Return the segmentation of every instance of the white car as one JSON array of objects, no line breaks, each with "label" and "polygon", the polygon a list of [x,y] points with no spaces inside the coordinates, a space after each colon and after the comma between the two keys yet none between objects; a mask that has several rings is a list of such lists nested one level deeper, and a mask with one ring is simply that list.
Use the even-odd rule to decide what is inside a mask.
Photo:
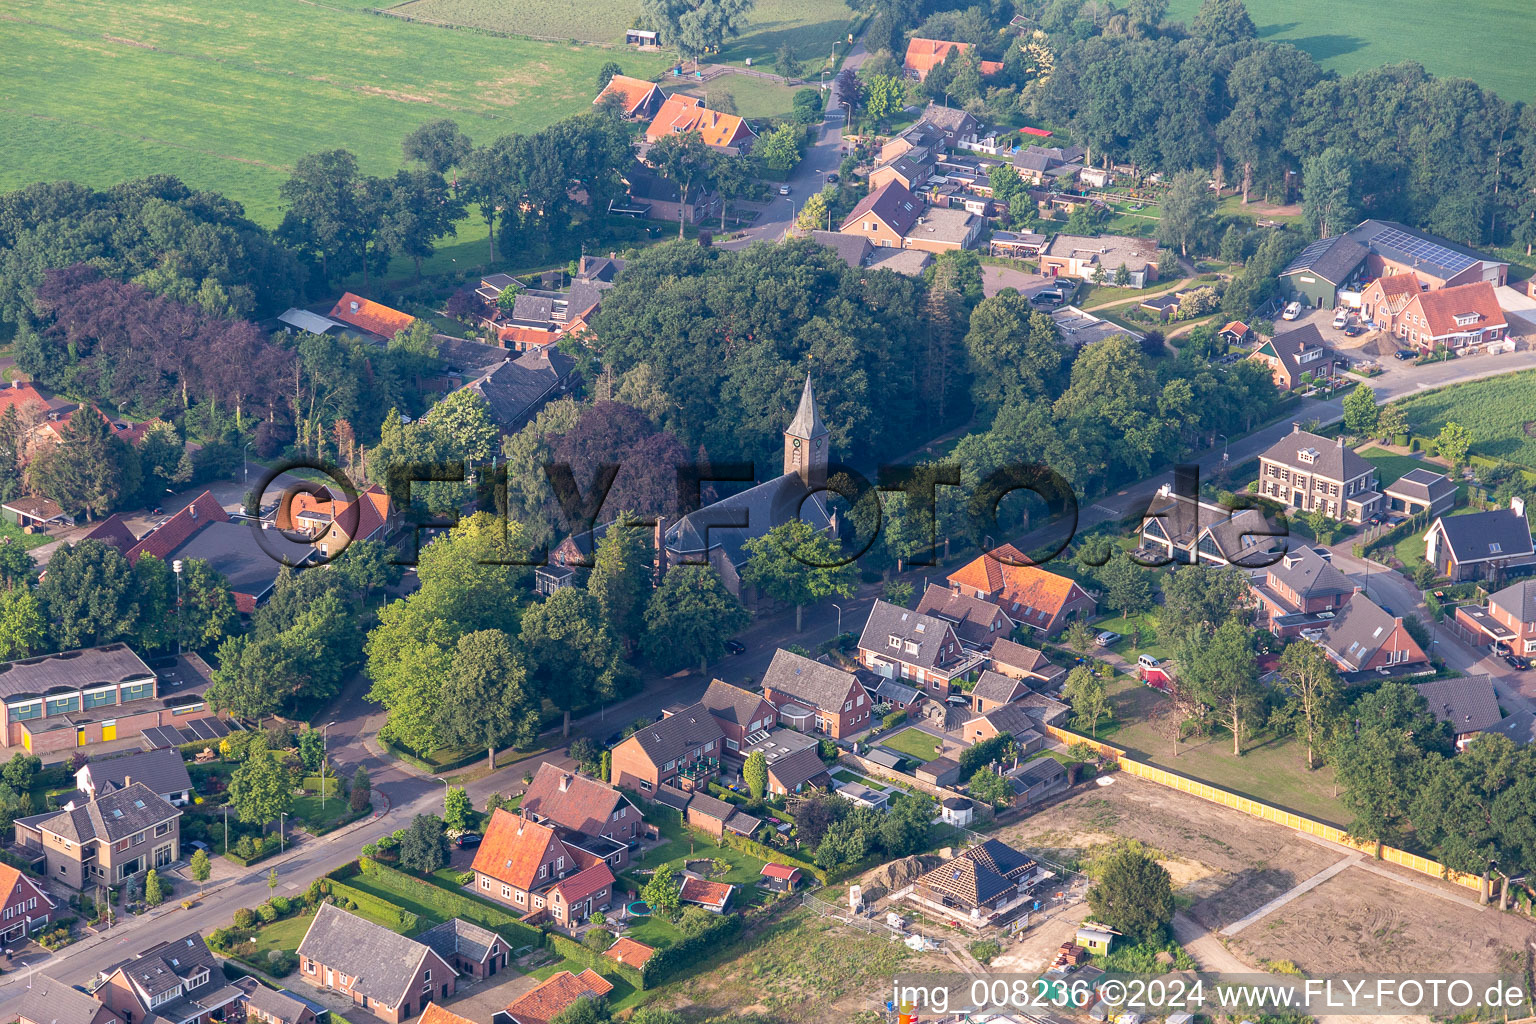
[{"label": "white car", "polygon": [[1333,330],[1341,330],[1347,326],[1349,317],[1348,311],[1342,308],[1337,311],[1332,323]]},{"label": "white car", "polygon": [[792,191],[791,186],[787,184],[779,186],[778,192],[780,196],[789,196]]},{"label": "white car", "polygon": [[1160,660],[1156,657],[1149,654],[1141,654],[1138,658],[1137,663],[1139,668],[1145,670],[1149,670],[1157,668],[1160,664]]},{"label": "white car", "polygon": [[1301,311],[1301,307],[1298,301],[1293,301],[1286,306],[1282,314],[1282,319],[1286,321],[1293,321],[1299,318]]}]

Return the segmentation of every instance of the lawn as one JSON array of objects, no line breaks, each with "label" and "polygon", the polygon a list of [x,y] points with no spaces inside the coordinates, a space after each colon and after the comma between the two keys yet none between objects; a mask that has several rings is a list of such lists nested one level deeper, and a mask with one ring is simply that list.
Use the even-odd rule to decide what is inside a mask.
[{"label": "lawn", "polygon": [[0,520],[0,543],[7,542],[19,543],[25,550],[30,550],[51,542],[54,538],[45,533],[28,533],[13,523]]},{"label": "lawn", "polygon": [[[534,37],[622,46],[625,30],[634,25],[641,10],[640,0],[607,0],[600,4],[577,5],[557,0],[408,0],[388,9],[413,19],[467,26]],[[715,61],[740,65],[750,58],[753,67],[773,70],[778,48],[787,42],[803,66],[802,75],[821,68],[821,58],[830,55],[834,42],[846,38],[856,14],[841,0],[758,0],[749,16],[745,33],[727,43]],[[606,57],[619,60],[628,74],[636,73],[629,66],[643,56],[636,51],[621,50]]]},{"label": "lawn", "polygon": [[840,769],[832,773],[832,778],[837,781],[845,783],[856,783],[873,788],[878,788],[881,784],[875,781],[856,774],[846,769]]},{"label": "lawn", "polygon": [[[0,50],[0,131],[8,141],[0,189],[64,177],[99,187],[150,173],[174,173],[196,187],[218,190],[244,205],[249,216],[269,226],[281,220],[277,189],[299,156],[341,146],[357,153],[363,171],[383,175],[401,166],[401,136],[428,120],[451,116],[478,142],[511,132],[534,130],[590,108],[598,68],[614,54],[600,48],[489,37],[324,6],[297,7],[283,0],[243,0],[211,5],[182,0],[130,0],[110,5],[81,0],[17,0],[7,6],[6,46]],[[661,70],[664,56],[624,54],[626,70],[647,77]]]},{"label": "lawn", "polygon": [[934,748],[941,743],[936,737],[919,729],[910,727],[878,741],[881,745],[925,762],[931,761],[940,756]]},{"label": "lawn", "polygon": [[323,803],[319,793],[307,793],[303,796],[296,798],[293,803],[292,814],[302,820],[305,826],[312,831],[319,830],[351,814],[348,798],[331,795]]},{"label": "lawn", "polygon": [[1187,737],[1174,757],[1170,739],[1154,730],[1147,720],[1150,711],[1165,699],[1157,690],[1127,678],[1108,685],[1115,718],[1098,726],[1098,738],[1121,747],[1158,766],[1264,801],[1336,824],[1346,823],[1350,816],[1335,796],[1333,769],[1326,766],[1310,772],[1305,769],[1305,750],[1291,737],[1277,737],[1262,731],[1245,738],[1243,756],[1233,756],[1230,732],[1217,728],[1207,736]]},{"label": "lawn", "polygon": [[1422,459],[1393,453],[1377,447],[1372,447],[1358,453],[1376,468],[1379,485],[1383,488],[1391,485],[1408,472],[1421,468],[1429,468],[1436,472],[1443,472],[1442,466],[1427,465]]},{"label": "lawn", "polygon": [[1499,458],[1536,470],[1536,434],[1527,432],[1527,425],[1535,431],[1536,371],[1522,371],[1454,385],[1410,397],[1398,403],[1416,435],[1434,437],[1447,421],[1454,421],[1470,429],[1473,439],[1471,451],[1475,454]]},{"label": "lawn", "polygon": [[[1140,654],[1147,653],[1159,658],[1172,657],[1172,651],[1162,643],[1158,631],[1158,620],[1155,612],[1143,612],[1125,616],[1117,616],[1093,622],[1091,626],[1096,635],[1104,631],[1112,631],[1122,634],[1122,639],[1116,642],[1109,649],[1132,661]],[[1100,652],[1105,648],[1095,647],[1090,655]],[[1140,626],[1139,645],[1135,630]]]},{"label": "lawn", "polygon": [[[1391,7],[1391,32],[1381,31],[1380,9],[1368,4],[1342,4],[1329,0],[1250,0],[1246,5],[1260,36],[1271,42],[1289,42],[1311,55],[1326,68],[1344,74],[1370,67],[1413,60],[1440,76],[1471,79],[1498,92],[1505,101],[1536,99],[1536,81],[1529,73],[1529,56],[1536,37],[1528,6],[1518,0],[1495,0],[1458,10],[1459,17],[1447,20],[1445,5],[1437,0],[1409,0]],[[1168,19],[1192,22],[1201,0],[1176,0],[1168,6]]]},{"label": "lawn", "polygon": [[258,961],[265,961],[267,953],[274,950],[296,951],[315,915],[313,911],[262,926],[255,934],[253,938],[257,953],[254,959]]},{"label": "lawn", "polygon": [[360,873],[344,880],[346,884],[383,899],[416,915],[423,928],[457,917],[499,932],[515,947],[530,943],[528,928],[517,921],[517,915],[512,911],[472,896],[456,886],[455,882],[428,882],[380,864],[379,870]]}]

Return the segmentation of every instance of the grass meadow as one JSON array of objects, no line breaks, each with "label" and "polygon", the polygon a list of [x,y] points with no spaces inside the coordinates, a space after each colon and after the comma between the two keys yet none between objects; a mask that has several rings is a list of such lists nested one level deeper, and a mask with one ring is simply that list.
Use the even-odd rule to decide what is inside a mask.
[{"label": "grass meadow", "polygon": [[[1391,6],[1390,29],[1385,31],[1379,5],[1332,0],[1247,0],[1247,8],[1263,39],[1293,43],[1329,69],[1344,74],[1384,64],[1415,60],[1438,76],[1471,78],[1508,101],[1536,99],[1536,78],[1530,74],[1530,56],[1536,33],[1528,5],[1520,0],[1492,0],[1469,7],[1451,7],[1436,0],[1411,0]],[[1191,23],[1201,0],[1171,0],[1168,17]]]},{"label": "grass meadow", "polygon": [[[276,191],[298,156],[340,146],[355,152],[366,173],[385,174],[400,166],[400,138],[423,122],[449,116],[478,141],[515,131],[532,131],[589,108],[599,67],[613,56],[610,50],[454,31],[366,13],[278,0],[239,0],[213,5],[180,0],[124,0],[111,4],[87,0],[15,0],[7,5],[4,43],[0,45],[0,134],[7,139],[7,158],[0,162],[0,191],[34,181],[66,178],[101,187],[148,173],[170,173],[238,200],[256,221],[274,226],[281,217]],[[667,62],[662,55],[625,54],[626,70],[649,78]]]},{"label": "grass meadow", "polygon": [[1416,435],[1434,437],[1447,421],[1454,421],[1470,429],[1473,439],[1471,451],[1475,454],[1503,459],[1536,470],[1536,433],[1527,432],[1527,424],[1536,432],[1536,371],[1523,371],[1453,385],[1410,397],[1398,403]]}]

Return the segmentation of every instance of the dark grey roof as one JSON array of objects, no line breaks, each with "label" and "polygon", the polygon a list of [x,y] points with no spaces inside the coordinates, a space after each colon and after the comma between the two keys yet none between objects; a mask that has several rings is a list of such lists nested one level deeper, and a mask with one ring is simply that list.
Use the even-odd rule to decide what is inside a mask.
[{"label": "dark grey roof", "polygon": [[812,388],[811,378],[808,373],[796,413],[785,432],[791,436],[808,439],[827,434],[828,431],[819,415]]},{"label": "dark grey roof", "polygon": [[1393,634],[1398,621],[1363,594],[1356,594],[1344,606],[1326,628],[1321,644],[1346,671],[1359,671]]},{"label": "dark grey roof", "polygon": [[39,973],[32,975],[25,986],[14,986],[18,999],[8,1008],[7,1018],[15,1017],[30,1024],[91,1024],[98,1014],[108,1009],[101,1002],[71,986]]},{"label": "dark grey roof", "polygon": [[[1035,705],[1033,708],[1025,703],[1032,697],[1042,697],[1042,695],[1030,693],[1021,701],[1010,703],[994,709],[981,716],[1000,734],[1005,734],[1024,739],[1038,735],[1042,719],[1041,713],[1049,715],[1052,710],[1048,705]],[[1066,705],[1060,705],[1063,714],[1067,709]],[[1037,708],[1040,713],[1034,713]]]},{"label": "dark grey roof", "polygon": [[603,289],[597,283],[579,278],[572,280],[563,297],[566,306],[565,315],[568,322],[589,313],[600,304]]},{"label": "dark grey roof", "polygon": [[507,359],[509,354],[505,348],[445,335],[435,335],[434,340],[437,346],[439,359],[444,363],[445,370],[471,375],[481,373]]},{"label": "dark grey roof", "polygon": [[1488,600],[1489,605],[1496,605],[1520,622],[1536,622],[1536,579],[1525,579],[1491,594]]},{"label": "dark grey roof", "polygon": [[988,668],[980,674],[972,691],[974,697],[1000,703],[1008,703],[1031,691],[1027,684],[1022,681],[1002,674]]},{"label": "dark grey roof", "polygon": [[106,646],[48,655],[0,664],[0,698],[8,699],[20,696],[39,696],[56,691],[76,691],[102,684],[147,680],[154,677],[154,671],[125,644],[112,644]]},{"label": "dark grey roof", "polygon": [[921,119],[939,128],[948,135],[953,135],[967,127],[972,127],[977,124],[976,118],[967,111],[930,102],[922,113]]},{"label": "dark grey roof", "polygon": [[175,990],[200,974],[206,979],[199,984],[185,988],[179,996],[154,1008],[154,1016],[171,1022],[189,1019],[243,997],[243,991],[226,984],[219,964],[200,935],[194,932],[149,947],[133,958],[115,965],[101,973],[109,974],[121,969],[127,978],[150,998]]},{"label": "dark grey roof", "polygon": [[765,699],[761,693],[750,691],[714,678],[699,701],[717,717],[745,729],[749,727]]},{"label": "dark grey roof", "polygon": [[962,855],[988,868],[1006,879],[1014,880],[1038,867],[1038,862],[1028,855],[994,838],[989,838],[964,851]]},{"label": "dark grey roof", "polygon": [[975,859],[962,855],[936,867],[919,877],[916,884],[949,897],[958,910],[967,911],[991,905],[1015,889],[1015,884]]},{"label": "dark grey roof", "polygon": [[180,816],[182,812],[144,785],[136,781],[129,786],[108,792],[99,787],[96,800],[76,805],[73,810],[62,809],[39,821],[40,827],[78,844],[100,839],[111,842],[128,837],[169,819]]},{"label": "dark grey roof", "polygon": [[936,156],[926,147],[918,146],[881,166],[891,168],[904,179],[914,185],[922,184],[935,172]]},{"label": "dark grey roof", "polygon": [[662,784],[657,788],[656,797],[657,802],[674,808],[680,811],[686,809],[693,795],[669,784]]},{"label": "dark grey roof", "polygon": [[[418,967],[426,957],[442,958],[426,945],[344,911],[331,904],[322,904],[298,948],[298,954],[354,977],[353,991],[377,1000],[392,1008],[400,1006],[408,995]],[[444,970],[456,974],[451,966],[442,960]]]},{"label": "dark grey roof", "polygon": [[780,648],[775,654],[763,678],[764,687],[789,695],[814,710],[840,711],[857,683],[853,674]]},{"label": "dark grey roof", "polygon": [[1530,745],[1536,742],[1536,713],[1529,711],[1518,711],[1490,727],[1486,731],[1502,734],[1518,745]]},{"label": "dark grey roof", "polygon": [[1392,261],[1419,268],[1442,279],[1449,278],[1478,262],[1508,265],[1503,261],[1450,241],[1395,222],[1380,220],[1367,220],[1343,235]]},{"label": "dark grey roof", "polygon": [[1455,491],[1456,485],[1447,478],[1445,474],[1425,468],[1418,468],[1405,474],[1392,484],[1383,488],[1384,493],[1397,497],[1405,497],[1428,503],[1436,501]]},{"label": "dark grey roof", "polygon": [[114,787],[122,787],[127,779],[142,783],[157,794],[183,793],[193,788],[184,760],[179,751],[165,748],[155,750],[115,755],[106,755],[93,758],[87,764],[92,781],[99,789],[109,782]]},{"label": "dark grey roof", "polygon": [[[917,606],[917,612],[941,618],[952,624],[959,639],[964,642],[983,647],[990,645],[998,638],[1007,636],[1015,624],[998,606],[938,584],[929,583]],[[999,625],[997,629],[991,628],[995,622]]]},{"label": "dark grey roof", "polygon": [[1015,242],[1026,245],[1042,246],[1047,238],[1044,234],[1028,232],[1017,232],[1002,230],[994,230],[990,237],[992,241],[1005,242]]},{"label": "dark grey roof", "polygon": [[1066,769],[1060,762],[1051,757],[1042,755],[1024,764],[1013,777],[1027,787],[1049,782],[1066,774]]},{"label": "dark grey roof", "polygon": [[1443,532],[1446,543],[1458,564],[1491,559],[1502,559],[1531,554],[1533,550],[1531,531],[1526,517],[1509,509],[1496,509],[1454,516],[1441,516],[1435,523]]},{"label": "dark grey roof", "polygon": [[715,742],[717,751],[725,736],[719,722],[703,703],[695,703],[638,730],[632,736],[654,765],[662,765],[710,742]]},{"label": "dark grey roof", "polygon": [[827,768],[820,758],[817,747],[807,746],[791,752],[774,760],[768,767],[770,774],[786,789],[793,792],[795,787],[810,781],[818,776],[827,772]]},{"label": "dark grey roof", "polygon": [[[1290,468],[1335,481],[1347,481],[1372,472],[1371,464],[1351,449],[1333,440],[1297,428],[1263,452],[1260,458],[1280,463]],[[1311,462],[1302,461],[1301,453],[1308,450],[1315,453]]]},{"label": "dark grey roof", "polygon": [[260,601],[272,588],[285,560],[294,565],[303,564],[316,553],[310,545],[289,540],[281,531],[259,529],[250,524],[218,521],[209,521],[171,554],[179,558],[201,558],[226,578],[233,593],[248,595]]},{"label": "dark grey roof", "polygon": [[1281,271],[1281,277],[1306,271],[1335,285],[1344,283],[1367,256],[1367,249],[1347,235],[1340,235],[1311,243]]},{"label": "dark grey roof", "polygon": [[1008,705],[1006,709],[1019,708],[1045,725],[1058,725],[1071,710],[1067,704],[1040,693],[1031,693],[1013,704]]},{"label": "dark grey roof", "polygon": [[1142,529],[1155,537],[1160,533],[1179,548],[1191,548],[1207,531],[1224,559],[1241,564],[1257,553],[1269,550],[1274,543],[1274,530],[1259,509],[1230,509],[1214,503],[1160,490],[1149,505]]},{"label": "dark grey roof", "polygon": [[861,268],[870,254],[871,246],[867,238],[862,235],[844,233],[835,231],[813,230],[810,234],[811,239],[817,243],[832,249],[852,268]]},{"label": "dark grey roof", "polygon": [[798,517],[817,531],[829,529],[830,519],[823,491],[813,491],[798,473],[787,473],[689,513],[666,531],[665,544],[676,562],[699,561],[712,549],[719,548],[733,566],[741,566],[749,556],[744,547],[746,541],[766,534],[776,526]]},{"label": "dark grey roof", "polygon": [[884,767],[895,769],[899,767],[903,760],[902,756],[895,752],[882,747],[871,747],[866,750],[862,756],[866,759]]},{"label": "dark grey roof", "polygon": [[880,700],[888,700],[901,705],[909,705],[920,696],[920,690],[892,678],[880,678],[872,696]]},{"label": "dark grey roof", "polygon": [[327,1018],[329,1011],[318,1004],[285,989],[275,989],[261,983],[253,977],[247,976],[233,981],[233,986],[244,992],[247,1005],[264,1013],[285,1024],[298,1024],[307,1009],[319,1019]]},{"label": "dark grey roof", "polygon": [[[955,631],[949,622],[936,616],[928,615],[877,599],[874,603],[860,637],[859,647],[897,661],[926,668],[938,668],[959,658],[958,644],[949,644],[948,639]],[[908,652],[904,644],[908,642],[916,643],[917,653]],[[890,637],[897,637],[901,646],[891,646]]]},{"label": "dark grey roof", "polygon": [[427,945],[446,961],[451,962],[450,956],[457,954],[477,963],[484,963],[492,953],[493,949],[501,945],[502,941],[496,933],[475,924],[456,918],[452,918],[418,935],[417,940]]},{"label": "dark grey roof", "polygon": [[1452,732],[1458,736],[1491,729],[1501,721],[1502,717],[1491,678],[1487,675],[1474,675],[1463,678],[1443,679],[1417,684],[1413,686],[1425,699],[1436,718],[1451,725]]},{"label": "dark grey roof", "polygon": [[608,257],[584,255],[581,261],[578,277],[594,283],[603,284],[611,284],[625,268],[626,260],[615,256]]},{"label": "dark grey roof", "polygon": [[1268,568],[1268,573],[1301,597],[1318,596],[1353,593],[1357,588],[1352,580],[1310,548],[1302,548],[1298,553],[1290,554]]},{"label": "dark grey roof", "polygon": [[689,812],[696,812],[723,822],[727,820],[735,810],[734,805],[696,790],[689,805]]},{"label": "dark grey roof", "polygon": [[465,384],[465,388],[479,394],[485,401],[489,419],[505,433],[514,433],[527,423],[545,398],[555,391],[570,373],[575,360],[550,346],[531,349],[514,358],[505,358],[478,378]]},{"label": "dark grey roof", "polygon": [[1050,679],[1066,671],[1062,667],[1052,664],[1042,651],[1007,639],[997,639],[992,645],[990,652],[993,662],[1016,668],[1028,673]]},{"label": "dark grey roof", "polygon": [[538,324],[553,323],[553,298],[545,295],[523,293],[516,296],[512,311],[512,317],[515,321]]}]

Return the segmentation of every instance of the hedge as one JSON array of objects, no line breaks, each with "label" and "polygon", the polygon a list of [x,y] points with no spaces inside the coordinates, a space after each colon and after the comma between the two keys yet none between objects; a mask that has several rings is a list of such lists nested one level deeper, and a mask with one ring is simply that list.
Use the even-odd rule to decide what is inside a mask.
[{"label": "hedge", "polygon": [[736,939],[741,929],[743,920],[740,914],[721,915],[718,924],[704,932],[684,939],[674,945],[657,950],[642,967],[643,988],[655,988],[700,961],[712,956]]},{"label": "hedge", "polygon": [[356,904],[363,915],[401,934],[405,934],[415,931],[419,923],[417,915],[372,894],[362,891],[333,878],[324,885],[331,895],[348,900]]},{"label": "hedge", "polygon": [[728,831],[722,838],[725,845],[763,861],[785,863],[812,875],[825,885],[828,880],[828,873],[807,860],[783,850],[779,850]]},{"label": "hedge", "polygon": [[459,917],[496,931],[515,947],[524,945],[538,947],[544,945],[544,933],[536,927],[522,923],[514,911],[492,901],[468,894],[459,889],[451,887],[435,877],[422,878],[370,860],[361,866],[362,871],[383,877],[396,876],[407,880],[421,887],[419,898],[422,903],[440,910],[445,918]]},{"label": "hedge", "polygon": [[546,935],[550,946],[565,959],[574,960],[599,973],[616,974],[623,978],[637,990],[646,988],[646,980],[642,970],[621,963],[562,935],[551,932]]},{"label": "hedge", "polygon": [[280,852],[283,845],[282,841],[275,835],[268,835],[259,839],[260,851],[249,859],[236,853],[232,847],[225,852],[224,856],[238,864],[247,867]]},{"label": "hedge", "polygon": [[974,744],[962,751],[958,760],[961,780],[966,781],[974,772],[1002,756],[1004,750],[1013,739],[1010,735],[1003,734]]}]

